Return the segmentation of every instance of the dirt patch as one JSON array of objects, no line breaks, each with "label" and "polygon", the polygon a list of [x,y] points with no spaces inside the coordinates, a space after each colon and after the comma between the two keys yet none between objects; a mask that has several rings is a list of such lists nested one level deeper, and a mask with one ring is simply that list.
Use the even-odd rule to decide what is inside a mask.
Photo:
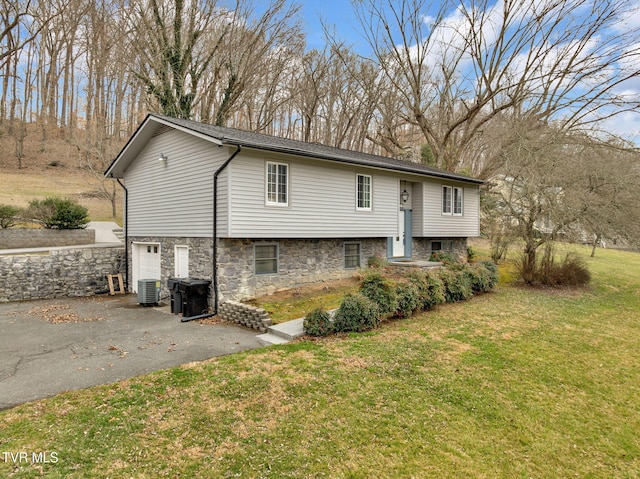
[{"label": "dirt patch", "polygon": [[248,301],[249,304],[260,303],[261,301],[278,302],[283,302],[317,294],[329,293],[344,288],[351,287],[357,285],[360,280],[359,276],[355,276],[350,278],[311,284],[298,287],[279,290],[271,294],[258,298],[253,301]]}]

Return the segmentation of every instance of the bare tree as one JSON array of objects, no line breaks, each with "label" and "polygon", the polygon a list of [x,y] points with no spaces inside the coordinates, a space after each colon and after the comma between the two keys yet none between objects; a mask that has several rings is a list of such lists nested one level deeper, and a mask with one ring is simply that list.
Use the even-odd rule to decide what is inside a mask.
[{"label": "bare tree", "polygon": [[[243,94],[255,95],[263,86],[262,79],[273,68],[282,68],[282,59],[291,58],[290,53],[301,50],[303,45],[298,15],[299,7],[286,0],[272,0],[269,5],[259,7],[263,14],[257,15],[258,5],[251,0],[242,0],[237,3],[235,8],[228,18],[229,30],[219,56],[212,64],[207,87],[203,93],[203,101],[208,109],[201,111],[204,119],[211,118],[216,125],[224,126],[228,124],[234,112],[239,110]],[[272,66],[271,59],[276,60]]]},{"label": "bare tree", "polygon": [[20,39],[18,32],[24,24],[23,22],[28,20],[32,14],[31,10],[32,4],[31,0],[22,1],[10,0],[0,0],[0,45],[4,45],[0,52],[0,66],[3,66],[7,58],[19,51],[39,34],[40,29],[44,26],[45,22],[40,22],[40,27],[36,29],[31,29],[28,34]]},{"label": "bare tree", "polygon": [[[586,135],[567,132],[560,127],[536,126],[529,122],[510,125],[510,132],[504,132],[510,138],[509,147],[501,151],[502,174],[494,176],[489,185],[493,215],[499,217],[503,225],[502,232],[509,231],[523,243],[522,277],[528,284],[535,280],[539,249],[559,239],[580,240],[588,233],[604,236],[630,237],[638,231],[636,207],[628,201],[638,193],[640,162],[637,154],[617,146],[600,142]],[[503,239],[499,234],[492,239]]]},{"label": "bare tree", "polygon": [[[628,0],[543,0],[538,2],[473,0],[469,3],[456,1],[429,4],[422,0],[363,0],[354,3],[362,29],[372,50],[372,57],[389,83],[402,97],[401,118],[419,128],[435,157],[438,166],[451,170],[460,170],[468,166],[475,154],[474,140],[495,117],[503,113],[518,117],[534,117],[541,121],[559,121],[563,128],[580,129],[598,124],[601,120],[636,107],[639,101],[621,92],[625,81],[638,75],[639,36],[637,28],[625,27],[624,22],[634,11],[634,3]],[[482,177],[484,164],[476,164],[474,172]]]},{"label": "bare tree", "polygon": [[134,67],[136,76],[144,85],[151,98],[156,101],[161,111],[168,115],[183,118],[191,118],[197,92],[202,85],[201,81],[211,62],[217,53],[230,27],[224,18],[229,14],[215,2],[202,2],[179,0],[173,0],[165,2],[157,0],[137,0],[130,5],[129,34],[134,35],[138,62]]}]

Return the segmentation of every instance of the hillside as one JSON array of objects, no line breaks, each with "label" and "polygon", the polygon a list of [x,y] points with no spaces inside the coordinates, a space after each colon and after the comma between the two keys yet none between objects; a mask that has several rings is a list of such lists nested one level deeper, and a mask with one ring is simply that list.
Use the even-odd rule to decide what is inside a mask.
[{"label": "hillside", "polygon": [[[42,134],[30,129],[24,142],[24,156],[22,160],[22,168],[18,168],[15,138],[7,134],[6,129],[0,127],[0,177],[2,184],[0,192],[0,204],[7,204],[19,207],[26,207],[32,199],[40,199],[52,196],[72,198],[89,209],[90,220],[113,220],[111,203],[101,192],[101,178],[86,168],[79,149],[64,139],[50,133],[47,138],[45,151],[42,151]],[[116,221],[121,223],[122,215],[122,190],[116,183],[117,199],[117,212]],[[111,191],[113,187],[111,181],[107,181],[106,186]]]}]

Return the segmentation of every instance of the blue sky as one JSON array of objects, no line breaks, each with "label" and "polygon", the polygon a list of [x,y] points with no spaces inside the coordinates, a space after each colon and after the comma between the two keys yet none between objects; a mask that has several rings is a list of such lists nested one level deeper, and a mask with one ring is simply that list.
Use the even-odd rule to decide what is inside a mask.
[{"label": "blue sky", "polygon": [[363,39],[358,31],[358,23],[349,0],[327,0],[321,1],[313,0],[301,1],[303,17],[305,21],[305,30],[308,49],[322,49],[324,45],[324,36],[321,24],[321,17],[328,26],[335,26],[339,38],[343,39],[354,46],[357,51],[361,52],[367,48]]},{"label": "blue sky", "polygon": [[[328,26],[335,27],[337,37],[353,47],[356,53],[367,56],[371,49],[360,33],[360,27],[349,0],[298,0],[301,7],[301,11],[305,24],[304,28],[307,42],[307,49],[322,49],[325,45],[323,31],[321,25],[321,17]],[[605,129],[620,135],[640,144],[640,113],[636,111],[623,114],[606,120],[603,124]],[[635,80],[631,79],[617,89],[624,89],[636,95],[640,95],[640,79]],[[640,0],[632,0],[638,7],[635,14],[627,20],[629,28],[640,27]]]}]

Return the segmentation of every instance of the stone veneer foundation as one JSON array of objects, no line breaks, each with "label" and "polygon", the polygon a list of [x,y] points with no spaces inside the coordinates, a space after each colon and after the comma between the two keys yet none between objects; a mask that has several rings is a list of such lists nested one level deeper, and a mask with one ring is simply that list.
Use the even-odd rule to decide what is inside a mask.
[{"label": "stone veneer foundation", "polygon": [[[312,283],[347,278],[355,275],[358,269],[347,269],[344,265],[344,243],[357,243],[361,245],[360,265],[365,268],[369,258],[377,255],[386,259],[387,249],[387,238],[325,239],[271,239],[263,240],[218,238],[218,276],[219,300],[245,300],[272,293],[277,290]],[[160,243],[161,274],[162,286],[161,299],[170,298],[170,293],[167,286],[167,278],[175,276],[175,246],[189,246],[189,277],[211,280],[213,264],[211,238],[129,237],[129,250],[131,254],[131,243]],[[277,244],[279,252],[278,272],[274,274],[254,274],[254,246],[262,244]],[[431,253],[431,238],[413,238],[413,259],[427,260]],[[466,253],[466,239],[453,239],[454,254],[462,255]],[[129,262],[129,274],[131,274],[132,261]]]}]

